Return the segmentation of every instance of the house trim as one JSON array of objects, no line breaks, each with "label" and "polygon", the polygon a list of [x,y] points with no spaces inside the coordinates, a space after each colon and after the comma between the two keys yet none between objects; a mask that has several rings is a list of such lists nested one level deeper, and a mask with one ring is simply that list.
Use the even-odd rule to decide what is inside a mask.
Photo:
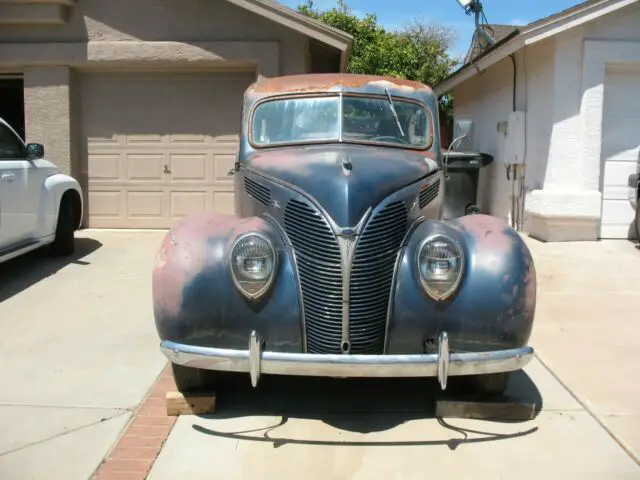
[{"label": "house trim", "polygon": [[324,23],[309,17],[296,11],[271,0],[225,0],[228,2],[277,23],[338,49],[341,53],[340,70],[345,72],[351,50],[353,41],[353,37],[344,31],[329,26]]},{"label": "house trim", "polygon": [[5,68],[13,67],[64,65],[80,69],[94,67],[162,67],[203,68],[241,66],[254,66],[259,76],[271,77],[280,76],[280,43],[276,41],[231,41],[209,42],[151,42],[93,41],[88,43],[82,42],[12,43],[0,43],[0,63]]}]

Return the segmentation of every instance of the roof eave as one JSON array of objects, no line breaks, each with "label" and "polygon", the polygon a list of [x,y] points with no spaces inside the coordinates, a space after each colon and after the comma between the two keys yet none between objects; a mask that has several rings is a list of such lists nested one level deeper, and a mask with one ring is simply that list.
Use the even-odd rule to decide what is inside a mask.
[{"label": "roof eave", "polygon": [[520,49],[524,45],[519,41],[520,30],[516,30],[498,42],[471,61],[466,63],[436,85],[433,89],[437,97],[447,92],[460,83],[477,74],[479,70],[484,69],[496,62]]},{"label": "roof eave", "polygon": [[620,9],[636,3],[640,0],[604,0],[600,2],[586,5],[581,9],[565,16],[557,17],[526,30],[514,37],[507,37],[479,56],[461,67],[434,87],[434,92],[439,96],[449,91],[461,83],[522,48],[526,45],[531,45],[567,30],[578,26]]},{"label": "roof eave", "polygon": [[346,67],[353,42],[353,37],[347,33],[335,28],[329,26],[323,23],[282,5],[272,0],[225,0],[231,3],[291,29],[339,50],[341,53],[341,70]]}]

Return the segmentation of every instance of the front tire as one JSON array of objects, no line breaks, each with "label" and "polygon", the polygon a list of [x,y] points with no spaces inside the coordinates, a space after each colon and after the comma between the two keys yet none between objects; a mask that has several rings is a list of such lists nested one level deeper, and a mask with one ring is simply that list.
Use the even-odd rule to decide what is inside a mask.
[{"label": "front tire", "polygon": [[202,369],[190,367],[171,363],[174,380],[177,388],[181,392],[194,392],[206,390],[215,387],[218,379],[218,372]]},{"label": "front tire", "polygon": [[75,249],[75,231],[73,205],[69,198],[63,198],[61,202],[55,233],[55,237],[50,249],[52,254],[58,256],[68,256],[73,254]]},{"label": "front tire", "polygon": [[500,373],[465,376],[458,377],[461,384],[460,386],[464,394],[478,395],[482,397],[502,397],[504,394],[508,385],[511,372],[504,372]]},{"label": "front tire", "polygon": [[639,200],[636,207],[635,215],[635,219],[634,223],[635,227],[636,235],[637,240],[640,241],[640,198]]}]

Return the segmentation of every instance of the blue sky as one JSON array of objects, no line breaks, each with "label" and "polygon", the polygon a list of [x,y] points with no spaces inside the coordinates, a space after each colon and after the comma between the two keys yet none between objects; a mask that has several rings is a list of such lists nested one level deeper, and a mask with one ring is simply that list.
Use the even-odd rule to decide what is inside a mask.
[{"label": "blue sky", "polygon": [[[438,22],[449,26],[457,32],[457,39],[452,47],[452,54],[457,55],[465,55],[474,29],[474,21],[473,16],[467,16],[455,0],[346,0],[347,5],[357,14],[376,13],[379,21],[385,28],[390,29],[416,19],[428,22]],[[485,14],[489,23],[506,24],[525,24],[555,13],[578,3],[582,0],[482,0]],[[336,0],[314,0],[318,8],[330,8],[336,4]],[[295,9],[304,0],[280,0],[280,2]]]}]

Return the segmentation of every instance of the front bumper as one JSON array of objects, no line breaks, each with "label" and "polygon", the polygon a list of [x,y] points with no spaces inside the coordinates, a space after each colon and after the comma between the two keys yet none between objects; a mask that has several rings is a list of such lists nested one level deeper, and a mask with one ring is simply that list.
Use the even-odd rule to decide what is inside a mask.
[{"label": "front bumper", "polygon": [[438,354],[388,355],[354,355],[289,353],[262,351],[263,342],[254,330],[250,337],[248,350],[223,349],[186,345],[165,340],[161,342],[161,351],[173,363],[196,368],[221,371],[249,373],[252,385],[256,387],[261,373],[270,374],[312,376],[341,377],[437,377],[443,390],[446,388],[448,376],[455,376],[497,373],[518,370],[527,364],[533,356],[533,347],[483,352],[450,353],[447,333],[443,331],[438,340]]}]

